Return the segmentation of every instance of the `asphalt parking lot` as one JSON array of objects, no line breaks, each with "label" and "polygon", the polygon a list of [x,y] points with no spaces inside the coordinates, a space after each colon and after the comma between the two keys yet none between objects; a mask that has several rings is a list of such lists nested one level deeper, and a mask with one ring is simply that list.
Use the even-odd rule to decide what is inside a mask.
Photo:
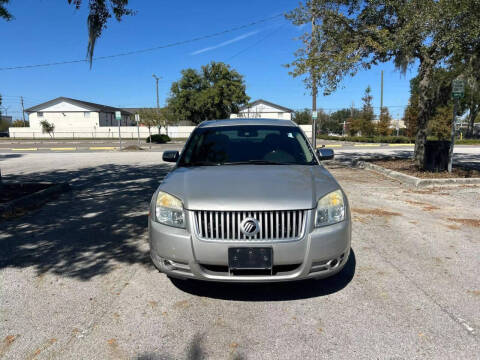
[{"label": "asphalt parking lot", "polygon": [[265,285],[233,285],[172,281],[156,270],[149,261],[147,241],[147,205],[151,195],[171,166],[162,162],[159,152],[131,153],[113,152],[101,157],[98,153],[20,154],[0,154],[0,168],[5,180],[70,181],[73,190],[38,210],[15,220],[0,223],[0,358],[11,359],[314,359],[322,358],[357,359],[480,359],[480,187],[463,187],[413,190],[375,173],[338,164],[328,166],[349,196],[354,222],[352,240],[353,254],[343,273],[327,280]]}]

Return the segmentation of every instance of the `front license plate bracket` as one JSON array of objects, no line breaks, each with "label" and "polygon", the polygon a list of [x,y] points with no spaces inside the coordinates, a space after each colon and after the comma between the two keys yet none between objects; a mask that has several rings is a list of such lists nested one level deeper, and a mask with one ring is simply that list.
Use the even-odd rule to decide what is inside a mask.
[{"label": "front license plate bracket", "polygon": [[228,257],[229,273],[231,274],[235,272],[244,271],[251,272],[252,271],[259,270],[263,273],[268,272],[272,276],[273,262],[273,249],[270,247],[236,247],[228,249]]}]

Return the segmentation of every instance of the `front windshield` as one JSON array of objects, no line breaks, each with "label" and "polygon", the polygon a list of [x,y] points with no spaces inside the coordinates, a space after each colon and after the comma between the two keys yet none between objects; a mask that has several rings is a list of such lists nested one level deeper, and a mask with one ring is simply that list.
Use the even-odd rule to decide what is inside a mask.
[{"label": "front windshield", "polygon": [[200,166],[254,164],[280,165],[284,164],[313,165],[317,163],[310,147],[302,132],[297,127],[277,126],[242,125],[240,126],[223,126],[212,128],[197,128],[186,145],[179,162],[177,166]]}]

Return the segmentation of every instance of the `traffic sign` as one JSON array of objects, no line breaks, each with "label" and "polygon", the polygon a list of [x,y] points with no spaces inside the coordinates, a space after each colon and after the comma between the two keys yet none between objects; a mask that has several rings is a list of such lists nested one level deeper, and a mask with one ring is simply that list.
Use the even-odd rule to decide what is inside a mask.
[{"label": "traffic sign", "polygon": [[121,120],[121,111],[116,111],[115,114],[115,119],[117,120]]},{"label": "traffic sign", "polygon": [[316,111],[312,111],[312,117],[313,119],[317,119],[318,115],[318,112]]},{"label": "traffic sign", "polygon": [[138,124],[140,121],[140,119],[139,114],[135,114],[135,120]]},{"label": "traffic sign", "polygon": [[456,79],[452,81],[452,97],[455,99],[463,98],[465,90],[465,84],[464,80],[460,79]]}]

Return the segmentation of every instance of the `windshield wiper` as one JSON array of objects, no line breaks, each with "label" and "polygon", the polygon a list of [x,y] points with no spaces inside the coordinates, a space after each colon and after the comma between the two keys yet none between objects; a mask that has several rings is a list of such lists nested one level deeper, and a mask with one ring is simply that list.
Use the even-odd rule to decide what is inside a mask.
[{"label": "windshield wiper", "polygon": [[224,162],[220,164],[223,165],[243,165],[247,164],[262,165],[287,165],[292,164],[294,163],[276,162],[265,160],[248,160],[246,161],[228,162]]},{"label": "windshield wiper", "polygon": [[219,163],[207,161],[196,161],[194,162],[181,164],[181,166],[189,167],[192,166],[217,166],[221,164]]}]

